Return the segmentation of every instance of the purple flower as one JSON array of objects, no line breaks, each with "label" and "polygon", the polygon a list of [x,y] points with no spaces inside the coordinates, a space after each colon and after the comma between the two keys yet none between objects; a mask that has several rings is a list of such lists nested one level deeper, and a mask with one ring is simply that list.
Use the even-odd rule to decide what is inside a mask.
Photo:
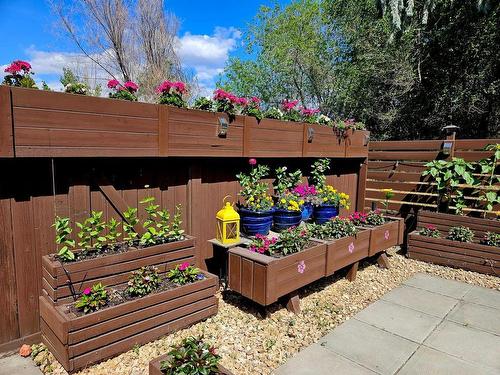
[{"label": "purple flower", "polygon": [[86,295],[90,295],[91,293],[91,288],[88,287],[84,289],[83,294]]},{"label": "purple flower", "polygon": [[206,277],[202,274],[199,274],[195,277],[199,280],[202,280]]},{"label": "purple flower", "polygon": [[306,266],[304,261],[300,261],[297,266],[297,271],[302,274],[305,272]]}]

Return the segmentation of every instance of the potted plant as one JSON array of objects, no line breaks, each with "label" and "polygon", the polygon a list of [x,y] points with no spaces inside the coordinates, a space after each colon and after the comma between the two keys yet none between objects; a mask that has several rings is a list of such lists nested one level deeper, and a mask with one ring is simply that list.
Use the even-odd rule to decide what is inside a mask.
[{"label": "potted plant", "polygon": [[318,201],[317,192],[315,186],[306,184],[302,184],[295,187],[292,192],[300,198],[304,202],[302,206],[302,221],[308,221],[311,219],[313,212],[313,206],[321,203]]},{"label": "potted plant", "polygon": [[173,346],[168,353],[153,360],[149,364],[149,375],[196,375],[200,374],[211,375],[231,375],[231,372],[223,367],[220,363],[221,357],[217,353],[215,348],[210,344],[204,341],[202,337],[187,337],[180,344]]},{"label": "potted plant", "polygon": [[338,192],[333,186],[326,184],[326,177],[325,173],[330,167],[330,160],[326,158],[317,160],[313,163],[311,173],[311,182],[316,188],[318,200],[313,210],[313,218],[315,223],[320,224],[324,223],[338,215],[340,207],[349,208],[349,196],[342,192]]},{"label": "potted plant", "polygon": [[332,275],[336,271],[340,269],[353,264],[367,257],[369,252],[370,238],[371,233],[369,229],[357,228],[353,222],[347,218],[336,217],[322,224],[308,224],[307,227],[313,239],[324,242],[327,246],[325,273],[326,276]]},{"label": "potted plant", "polygon": [[117,79],[113,79],[108,81],[107,87],[113,91],[109,93],[109,97],[113,99],[118,99],[132,101],[137,101],[138,99],[136,94],[139,89],[139,87],[135,82],[131,81],[127,81],[122,85]]},{"label": "potted plant", "polygon": [[25,61],[19,60],[15,60],[8,66],[4,70],[5,73],[7,73],[4,77],[2,84],[10,86],[18,87],[31,88],[37,89],[36,83],[32,77],[35,73],[30,70],[32,69],[31,64]]},{"label": "potted plant", "polygon": [[257,161],[253,158],[248,160],[251,167],[250,174],[240,173],[236,176],[240,184],[241,188],[239,195],[243,198],[244,202],[239,202],[238,206],[238,210],[240,217],[240,227],[243,233],[250,236],[261,234],[267,235],[271,229],[273,218],[274,205],[272,197],[268,193],[269,187],[267,183],[261,180],[269,174],[269,167],[265,165],[260,165],[256,166]]},{"label": "potted plant", "polygon": [[101,282],[84,289],[76,302],[55,306],[50,303],[46,297],[40,296],[40,309],[42,340],[56,358],[68,372],[73,372],[99,361],[129,350],[133,345],[144,344],[173,331],[181,329],[216,314],[218,302],[215,294],[218,288],[218,280],[216,276],[203,272],[186,262],[177,266],[166,275],[161,275],[156,267],[143,267],[130,273],[128,284],[106,288]]},{"label": "potted plant", "polygon": [[88,218],[75,224],[79,231],[74,234],[69,218],[57,217],[54,224],[58,253],[42,256],[43,279],[42,284],[43,291],[52,303],[68,302],[84,289],[100,282],[112,286],[127,282],[127,274],[137,267],[161,265],[161,272],[165,273],[177,264],[187,260],[193,262],[196,250],[194,238],[185,234],[181,227],[181,209],[179,205],[172,217],[168,211],[160,208],[151,196],[140,201],[147,217],[141,222],[137,217],[138,208],[129,208],[123,213],[124,221],[120,222],[112,218],[105,223],[102,211],[92,211]]},{"label": "potted plant", "polygon": [[293,172],[287,172],[287,167],[281,167],[276,169],[276,178],[273,185],[276,203],[273,215],[273,227],[275,231],[279,232],[290,227],[297,226],[299,225],[302,219],[302,206],[304,202],[298,195],[294,193],[294,190],[301,181],[302,179],[302,173],[299,169]]},{"label": "potted plant", "polygon": [[[263,306],[271,305],[281,297],[295,298],[289,295],[304,286],[323,277],[325,270],[325,256],[326,246],[311,239],[309,232],[303,226],[289,228],[280,233],[278,237],[272,237],[257,235],[247,247],[237,247],[229,250],[228,284],[230,289],[246,297]],[[294,308],[289,305],[290,309]]]}]

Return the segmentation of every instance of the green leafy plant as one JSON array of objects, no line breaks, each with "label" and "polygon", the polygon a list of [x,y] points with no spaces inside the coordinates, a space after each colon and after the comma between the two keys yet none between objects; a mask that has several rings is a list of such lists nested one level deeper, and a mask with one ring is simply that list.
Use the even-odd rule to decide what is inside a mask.
[{"label": "green leafy plant", "polygon": [[326,186],[326,173],[330,168],[330,159],[326,158],[316,160],[311,167],[310,184],[315,186],[317,190],[323,188]]},{"label": "green leafy plant", "polygon": [[118,231],[118,227],[122,224],[113,218],[111,218],[106,225],[107,231],[108,229],[108,234],[106,235],[106,239],[109,244],[113,244],[117,242],[122,233]]},{"label": "green leafy plant", "polygon": [[212,100],[210,98],[206,97],[200,97],[195,100],[195,101],[192,108],[196,109],[208,111],[214,111],[214,104]]},{"label": "green leafy plant", "polygon": [[203,338],[188,337],[182,341],[179,345],[174,346],[168,354],[167,360],[160,362],[160,369],[164,375],[214,375],[219,374],[218,368],[218,364],[221,358],[216,352],[214,347],[207,343],[203,342]]},{"label": "green leafy plant", "polygon": [[366,224],[374,226],[379,226],[385,223],[385,219],[380,210],[372,210],[367,213],[366,218]]},{"label": "green leafy plant", "polygon": [[468,243],[473,242],[474,237],[474,233],[470,228],[463,226],[458,226],[456,227],[451,227],[448,234],[447,239],[449,239],[455,241],[464,242]]},{"label": "green leafy plant", "polygon": [[77,235],[80,239],[78,245],[82,247],[85,252],[91,250],[92,248],[98,251],[102,249],[106,241],[106,237],[101,234],[105,228],[105,223],[102,219],[103,211],[91,211],[91,216],[82,223],[77,222],[76,225],[80,230]]},{"label": "green leafy plant", "polygon": [[197,268],[189,264],[189,262],[185,262],[172,269],[167,273],[167,278],[171,281],[176,284],[183,285],[204,279],[205,277],[201,271]]},{"label": "green leafy plant", "polygon": [[256,97],[251,97],[246,106],[243,109],[242,114],[249,116],[255,117],[258,121],[262,120],[263,116],[263,113],[260,107],[260,103],[261,101],[260,99]]},{"label": "green leafy plant", "polygon": [[313,238],[324,240],[340,239],[341,238],[351,236],[355,236],[358,232],[358,230],[353,222],[347,218],[336,217],[332,219],[321,225],[317,224],[307,224],[308,230]]},{"label": "green leafy plant", "polygon": [[236,176],[239,181],[241,188],[239,195],[244,198],[245,202],[244,206],[248,209],[254,211],[267,211],[271,209],[273,205],[272,197],[268,193],[268,184],[260,180],[269,174],[269,167],[265,165],[259,165],[251,170],[250,174],[240,173],[236,175]]},{"label": "green leafy plant", "polygon": [[147,197],[139,202],[144,205],[145,205],[144,209],[147,213],[147,217],[143,224],[143,226],[147,231],[141,236],[140,241],[141,245],[152,245],[156,244],[157,238],[159,236],[160,232],[157,227],[157,222],[156,222],[158,215],[157,211],[159,207],[159,205],[155,203],[155,197]]},{"label": "green leafy plant", "polygon": [[92,288],[86,288],[83,292],[80,298],[75,302],[75,307],[83,311],[85,314],[96,311],[103,307],[107,305],[108,301],[108,294],[104,286],[100,283],[99,283],[92,286]]},{"label": "green leafy plant", "polygon": [[122,213],[127,221],[123,223],[123,228],[125,235],[124,240],[131,245],[138,236],[137,232],[135,231],[134,226],[138,224],[139,222],[137,215],[137,208],[128,207],[126,211]]},{"label": "green leafy plant", "polygon": [[[491,157],[480,160],[478,164],[481,174],[486,174],[489,176],[486,182],[481,184],[482,189],[477,189],[474,193],[479,196],[481,202],[487,202],[484,206],[487,211],[492,211],[495,205],[500,203],[500,197],[498,193],[499,189],[497,184],[500,182],[500,175],[496,174],[498,163],[500,159],[500,144],[490,144],[485,147],[485,150],[490,151],[494,151]],[[483,216],[486,217],[486,211]]]},{"label": "green leafy plant", "polygon": [[271,119],[282,120],[284,115],[283,112],[279,109],[275,107],[270,107],[263,113],[263,117],[266,118]]},{"label": "green leafy plant", "polygon": [[438,206],[440,211],[448,212],[450,205],[455,206],[455,213],[460,214],[466,206],[464,196],[464,189],[458,186],[464,184],[470,185],[471,187],[476,185],[476,181],[473,175],[474,169],[474,165],[461,158],[454,158],[450,161],[440,160],[434,160],[424,165],[428,168],[421,174],[424,176],[430,175],[436,183],[439,197]]},{"label": "green leafy plant", "polygon": [[145,266],[137,270],[132,272],[129,278],[126,291],[132,296],[143,296],[148,294],[154,291],[160,286],[161,282],[160,276],[158,274],[158,269],[153,266]]},{"label": "green leafy plant", "polygon": [[428,224],[419,230],[419,234],[423,236],[435,238],[440,238],[441,236],[440,232],[435,225],[429,224]]},{"label": "green leafy plant", "polygon": [[500,234],[491,232],[486,232],[482,240],[481,239],[481,244],[483,244],[489,246],[500,247]]},{"label": "green leafy plant", "polygon": [[183,239],[184,237],[184,231],[181,226],[182,224],[181,216],[182,217],[181,205],[177,205],[176,207],[176,211],[171,224],[170,229],[168,236],[169,240],[174,241],[178,241]]},{"label": "green leafy plant", "polygon": [[284,167],[280,167],[275,170],[276,178],[273,184],[275,195],[279,197],[283,195],[287,192],[291,191],[301,183],[302,177],[302,172],[298,169],[293,172],[287,172],[287,168],[285,165]]},{"label": "green leafy plant", "polygon": [[51,227],[55,227],[56,235],[55,243],[60,246],[57,254],[58,258],[64,261],[71,261],[75,259],[75,254],[70,250],[75,247],[75,240],[71,239],[70,236],[72,232],[72,229],[69,224],[69,218],[57,216],[54,223]]},{"label": "green leafy plant", "polygon": [[279,254],[286,255],[296,253],[304,250],[310,241],[311,235],[308,230],[304,227],[291,227],[286,230],[281,232],[276,242],[271,245],[268,250],[270,255]]}]

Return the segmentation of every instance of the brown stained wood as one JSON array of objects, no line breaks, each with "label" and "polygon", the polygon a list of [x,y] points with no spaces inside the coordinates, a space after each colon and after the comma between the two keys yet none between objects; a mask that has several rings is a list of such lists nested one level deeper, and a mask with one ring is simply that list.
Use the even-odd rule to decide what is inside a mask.
[{"label": "brown stained wood", "polygon": [[370,229],[360,229],[355,237],[346,237],[336,240],[323,241],[327,244],[325,276],[331,276],[334,272],[352,264],[358,261],[368,257],[370,245],[371,231]]},{"label": "brown stained wood", "polygon": [[158,108],[158,142],[159,156],[168,156],[168,152],[169,152],[168,148],[169,124],[169,106],[161,105]]},{"label": "brown stained wood", "polygon": [[241,265],[242,258],[239,255],[229,251],[228,258],[229,256],[228,265],[228,287],[236,292],[241,293],[241,280],[242,276]]},{"label": "brown stained wood", "polygon": [[12,111],[11,92],[9,87],[2,85],[0,87],[0,157],[14,157],[14,145]]},{"label": "brown stained wood", "polygon": [[365,202],[367,182],[367,177],[368,169],[366,161],[364,161],[360,166],[358,177],[357,186],[357,187],[356,211],[363,211]]},{"label": "brown stained wood", "polygon": [[298,294],[298,293],[295,292],[290,294],[285,298],[287,299],[286,306],[287,310],[295,314],[299,314],[301,312],[300,303],[300,298]]},{"label": "brown stained wood", "polygon": [[370,135],[370,131],[356,130],[348,130],[346,135],[345,144],[345,150],[346,148],[345,157],[353,157],[366,158],[368,155],[368,143]]},{"label": "brown stained wood", "polygon": [[370,160],[400,160],[404,161],[406,160],[427,161],[434,160],[438,157],[440,153],[436,151],[413,151],[409,152],[401,151],[371,151],[367,154]]},{"label": "brown stained wood", "polygon": [[443,140],[419,140],[417,141],[413,140],[409,141],[400,140],[396,141],[374,141],[370,142],[370,150],[377,151],[416,151],[429,150],[438,151],[442,149]]},{"label": "brown stained wood", "polygon": [[351,265],[347,274],[346,278],[351,282],[355,281],[359,265],[359,262],[355,262],[355,263]]},{"label": "brown stained wood", "polygon": [[390,265],[389,260],[386,254],[385,253],[381,253],[378,257],[377,259],[377,263],[381,268],[388,269],[390,268]]},{"label": "brown stained wood", "polygon": [[241,284],[241,294],[249,299],[253,299],[253,289],[254,281],[253,283],[254,273],[254,263],[250,260],[246,259],[242,259],[241,266],[242,277]]},{"label": "brown stained wood", "polygon": [[400,245],[403,243],[403,238],[400,238],[400,232],[403,219],[399,218],[389,219],[387,217],[388,222],[381,225],[370,228],[371,231],[370,240],[369,256],[372,256],[380,252],[384,251],[393,246]]},{"label": "brown stained wood", "polygon": [[345,155],[346,144],[343,138],[337,136],[337,135],[332,128],[324,125],[303,123],[304,130],[303,143],[303,157],[344,157]]}]

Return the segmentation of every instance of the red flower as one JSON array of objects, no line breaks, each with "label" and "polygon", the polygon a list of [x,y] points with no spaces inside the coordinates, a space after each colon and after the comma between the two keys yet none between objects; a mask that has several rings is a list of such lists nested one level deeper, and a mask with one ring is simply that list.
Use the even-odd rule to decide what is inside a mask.
[{"label": "red flower", "polygon": [[110,80],[109,80],[107,84],[107,87],[111,89],[116,89],[119,85],[120,87],[120,84],[118,80],[114,79]]},{"label": "red flower", "polygon": [[248,100],[246,98],[242,97],[241,98],[237,98],[237,104],[238,104],[242,106],[247,106],[248,104]]},{"label": "red flower", "polygon": [[20,68],[26,72],[29,72],[31,70],[31,66],[28,62],[20,60],[15,61],[13,62],[18,65]]},{"label": "red flower", "polygon": [[184,83],[179,81],[173,83],[172,86],[178,93],[182,94],[186,92],[186,87]]},{"label": "red flower", "polygon": [[282,103],[282,106],[284,110],[289,111],[295,108],[295,107],[298,103],[298,100],[293,101],[289,101],[285,99]]},{"label": "red flower", "polygon": [[88,287],[84,289],[83,294],[86,295],[90,295],[91,293],[91,288]]},{"label": "red flower", "polygon": [[16,74],[21,71],[21,67],[15,62],[14,62],[6,68],[5,69],[4,71],[13,75]]},{"label": "red flower", "polygon": [[252,166],[257,164],[257,160],[254,158],[250,158],[248,162],[251,166],[252,164]]},{"label": "red flower", "polygon": [[131,93],[134,93],[138,91],[139,87],[135,82],[131,81],[128,81],[124,83],[124,87],[128,89]]},{"label": "red flower", "polygon": [[156,92],[160,94],[167,93],[168,93],[171,87],[173,87],[173,82],[167,80],[162,83],[156,88]]},{"label": "red flower", "polygon": [[187,269],[190,265],[190,263],[189,262],[185,262],[181,264],[178,269],[181,271],[183,271]]},{"label": "red flower", "polygon": [[253,96],[254,97],[251,97],[250,101],[257,105],[259,105],[261,101],[261,99],[257,97]]}]

